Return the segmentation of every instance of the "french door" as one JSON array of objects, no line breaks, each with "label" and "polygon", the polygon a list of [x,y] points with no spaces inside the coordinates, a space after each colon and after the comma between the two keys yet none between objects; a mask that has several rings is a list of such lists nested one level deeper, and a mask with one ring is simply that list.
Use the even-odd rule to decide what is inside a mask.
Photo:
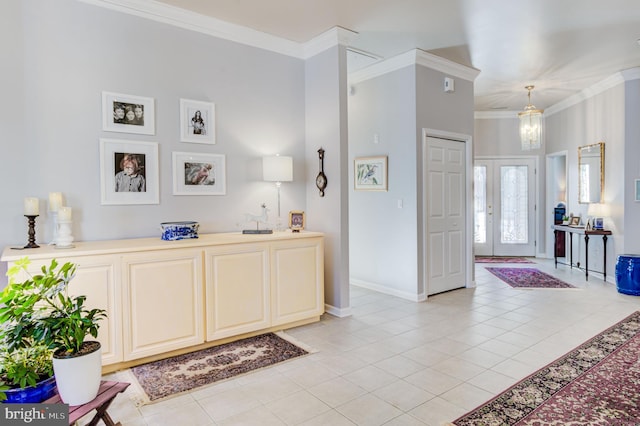
[{"label": "french door", "polygon": [[523,158],[521,159],[479,159],[475,161],[474,170],[474,251],[475,255],[494,256],[535,256],[535,158]]}]

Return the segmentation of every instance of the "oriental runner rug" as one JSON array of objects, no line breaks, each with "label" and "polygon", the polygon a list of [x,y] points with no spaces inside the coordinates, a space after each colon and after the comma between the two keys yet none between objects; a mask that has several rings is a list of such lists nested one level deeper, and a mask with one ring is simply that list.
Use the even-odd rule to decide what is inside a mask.
[{"label": "oriental runner rug", "polygon": [[490,256],[475,256],[475,263],[504,263],[527,264],[531,264],[535,262],[523,257],[512,257]]},{"label": "oriental runner rug", "polygon": [[576,287],[543,272],[542,272],[535,268],[512,268],[486,267],[487,270],[511,286],[517,288],[576,288]]},{"label": "oriental runner rug", "polygon": [[636,312],[550,364],[529,376],[491,400],[450,424],[458,426],[503,425],[510,426],[545,425],[638,425],[640,421],[640,357],[640,312]]},{"label": "oriental runner rug", "polygon": [[133,385],[132,398],[135,404],[139,406],[203,386],[311,353],[313,350],[298,342],[294,343],[291,337],[281,332],[260,335],[213,347],[133,367],[129,370]]}]

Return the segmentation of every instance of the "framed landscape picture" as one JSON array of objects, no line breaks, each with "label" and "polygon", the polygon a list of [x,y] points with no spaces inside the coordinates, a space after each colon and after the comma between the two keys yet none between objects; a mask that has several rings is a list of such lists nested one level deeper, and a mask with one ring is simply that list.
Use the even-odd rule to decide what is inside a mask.
[{"label": "framed landscape picture", "polygon": [[173,195],[226,195],[226,180],[225,159],[225,155],[214,154],[177,152],[173,152]]},{"label": "framed landscape picture", "polygon": [[147,204],[159,204],[159,197],[158,143],[153,142],[147,142],[101,139],[100,144],[101,204],[106,205]]},{"label": "framed landscape picture", "polygon": [[354,189],[357,190],[382,191],[386,191],[388,186],[387,183],[387,156],[373,156],[371,157],[362,157],[354,159]]},{"label": "framed landscape picture", "polygon": [[180,117],[181,141],[186,142],[208,144],[215,144],[215,106],[213,103],[184,99],[180,99]]},{"label": "framed landscape picture", "polygon": [[151,135],[155,135],[155,114],[154,99],[145,97],[108,92],[102,92],[102,118],[104,131]]}]

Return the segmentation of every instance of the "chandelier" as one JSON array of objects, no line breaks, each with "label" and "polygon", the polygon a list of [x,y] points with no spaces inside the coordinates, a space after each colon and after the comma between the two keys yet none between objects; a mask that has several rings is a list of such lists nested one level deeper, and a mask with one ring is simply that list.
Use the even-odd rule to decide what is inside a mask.
[{"label": "chandelier", "polygon": [[520,121],[520,134],[522,150],[527,150],[538,149],[541,147],[542,129],[542,117],[544,110],[538,109],[533,105],[531,103],[531,91],[534,87],[533,85],[529,85],[524,88],[528,90],[528,96],[529,102],[522,112],[518,113]]}]

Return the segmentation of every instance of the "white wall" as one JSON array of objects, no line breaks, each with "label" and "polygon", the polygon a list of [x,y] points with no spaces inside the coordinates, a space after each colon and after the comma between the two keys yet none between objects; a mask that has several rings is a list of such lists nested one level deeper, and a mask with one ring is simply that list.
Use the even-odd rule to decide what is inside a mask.
[{"label": "white wall", "polygon": [[620,254],[640,254],[640,202],[635,201],[635,180],[640,178],[640,119],[640,78],[625,82],[625,135],[623,188],[624,206],[624,226],[623,231],[625,236]]},{"label": "white wall", "polygon": [[[34,196],[42,200],[37,224],[37,242],[46,243],[52,236],[51,218],[47,217],[45,201],[51,191],[61,191],[74,211],[73,233],[77,241],[160,236],[159,222],[193,219],[200,222],[202,233],[241,230],[244,212],[258,213],[262,201],[276,211],[276,192],[273,184],[261,181],[260,156],[278,153],[294,156],[294,181],[282,185],[282,212],[306,209],[305,95],[305,66],[302,60],[71,0],[25,0],[18,2],[0,2],[2,50],[3,54],[1,88],[4,97],[0,117],[0,144],[5,161],[0,171],[2,180],[0,246],[25,245],[27,237],[26,221],[23,215],[23,197]],[[104,206],[100,204],[99,138],[157,142],[159,146],[160,180],[160,205]],[[227,196],[172,196],[172,172],[171,155],[173,151],[225,154],[227,170]],[[156,135],[150,136],[101,131],[101,91],[108,91],[155,98],[156,116]],[[179,141],[179,98],[207,101],[216,103],[217,145],[183,143]]]},{"label": "white wall", "polygon": [[[354,86],[353,94],[349,97],[349,175],[351,180],[349,184],[350,198],[349,221],[351,272],[351,282],[408,298],[415,298],[418,292],[417,243],[416,137],[416,66],[408,66],[401,69],[362,82]],[[353,158],[379,155],[388,156],[388,192],[353,191]],[[399,200],[404,205],[398,209]]]}]

